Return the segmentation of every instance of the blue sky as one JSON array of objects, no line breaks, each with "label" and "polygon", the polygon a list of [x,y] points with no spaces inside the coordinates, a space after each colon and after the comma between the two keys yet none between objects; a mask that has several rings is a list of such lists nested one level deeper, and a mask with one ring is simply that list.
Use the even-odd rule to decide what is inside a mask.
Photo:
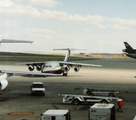
[{"label": "blue sky", "polygon": [[87,49],[87,53],[122,53],[122,49],[124,49],[124,45],[123,42],[126,41],[130,43],[132,47],[136,48],[136,15],[135,13],[136,9],[135,4],[136,6],[136,1],[134,0],[129,1],[127,0],[66,0],[0,0],[0,39],[7,38],[11,39],[26,40],[32,40],[35,42],[32,44],[2,44],[0,50],[5,51],[27,52],[28,51],[35,52],[54,53],[53,48],[70,48]]}]

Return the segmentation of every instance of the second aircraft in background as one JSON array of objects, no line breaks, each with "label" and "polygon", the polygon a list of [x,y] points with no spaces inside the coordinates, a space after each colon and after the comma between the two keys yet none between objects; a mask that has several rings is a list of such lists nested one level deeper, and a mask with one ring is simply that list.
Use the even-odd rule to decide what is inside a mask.
[{"label": "second aircraft in background", "polygon": [[133,58],[136,58],[136,49],[134,49],[126,42],[124,42],[124,44],[126,48],[126,49],[121,50],[124,52],[126,52],[126,56]]}]

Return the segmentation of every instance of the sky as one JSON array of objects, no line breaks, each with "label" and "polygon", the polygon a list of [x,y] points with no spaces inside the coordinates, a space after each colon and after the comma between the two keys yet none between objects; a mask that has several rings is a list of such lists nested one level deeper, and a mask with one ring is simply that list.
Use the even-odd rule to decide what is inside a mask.
[{"label": "sky", "polygon": [[54,53],[53,48],[69,48],[86,49],[88,53],[122,53],[122,49],[125,49],[123,42],[126,41],[134,48],[136,48],[136,15],[135,13],[136,9],[135,4],[136,6],[136,0],[102,0],[0,0],[0,39],[30,40],[35,42],[32,44],[27,44],[25,43],[21,44],[17,43],[13,44],[1,44],[0,51],[19,52],[29,52],[50,53]]}]

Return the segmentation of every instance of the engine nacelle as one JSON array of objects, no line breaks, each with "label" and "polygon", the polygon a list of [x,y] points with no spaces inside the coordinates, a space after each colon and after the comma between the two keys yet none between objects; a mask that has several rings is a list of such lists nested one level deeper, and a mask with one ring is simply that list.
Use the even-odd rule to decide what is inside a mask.
[{"label": "engine nacelle", "polygon": [[2,90],[6,88],[8,84],[8,81],[5,79],[1,79],[0,82],[0,89]]},{"label": "engine nacelle", "polygon": [[70,68],[69,66],[64,66],[60,68],[62,69],[62,70],[67,72],[71,69]]},{"label": "engine nacelle", "polygon": [[34,69],[34,65],[28,65],[28,69],[31,71],[35,70]]},{"label": "engine nacelle", "polygon": [[74,69],[75,72],[78,72],[80,69],[79,65],[78,67],[77,65]]},{"label": "engine nacelle", "polygon": [[41,66],[39,65],[36,66],[37,71],[41,71]]},{"label": "engine nacelle", "polygon": [[64,71],[69,71],[70,69],[69,65],[68,67],[67,65],[64,69],[66,70]]}]

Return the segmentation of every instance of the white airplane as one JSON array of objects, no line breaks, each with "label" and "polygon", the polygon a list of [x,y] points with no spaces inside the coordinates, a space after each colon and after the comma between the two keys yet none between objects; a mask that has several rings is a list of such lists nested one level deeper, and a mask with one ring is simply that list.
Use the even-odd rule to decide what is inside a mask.
[{"label": "white airplane", "polygon": [[23,64],[27,65],[29,70],[32,71],[35,69],[35,66],[37,70],[42,72],[43,73],[48,73],[59,74],[63,74],[63,76],[67,76],[68,72],[68,71],[71,69],[69,68],[74,66],[74,71],[77,72],[80,70],[81,66],[94,67],[100,67],[103,65],[88,64],[79,63],[69,62],[69,59],[71,50],[76,50],[78,49],[73,49],[68,48],[64,49],[53,49],[56,50],[67,50],[67,51],[64,61],[57,61],[41,62],[31,62],[21,63],[19,64]]},{"label": "white airplane", "polygon": [[0,73],[4,73],[4,74],[0,76],[0,90],[1,90],[5,89],[8,85],[8,83],[7,78],[13,76],[18,76],[33,77],[52,77],[59,76],[57,74],[45,73],[31,72],[20,71],[6,70],[0,70]]}]

